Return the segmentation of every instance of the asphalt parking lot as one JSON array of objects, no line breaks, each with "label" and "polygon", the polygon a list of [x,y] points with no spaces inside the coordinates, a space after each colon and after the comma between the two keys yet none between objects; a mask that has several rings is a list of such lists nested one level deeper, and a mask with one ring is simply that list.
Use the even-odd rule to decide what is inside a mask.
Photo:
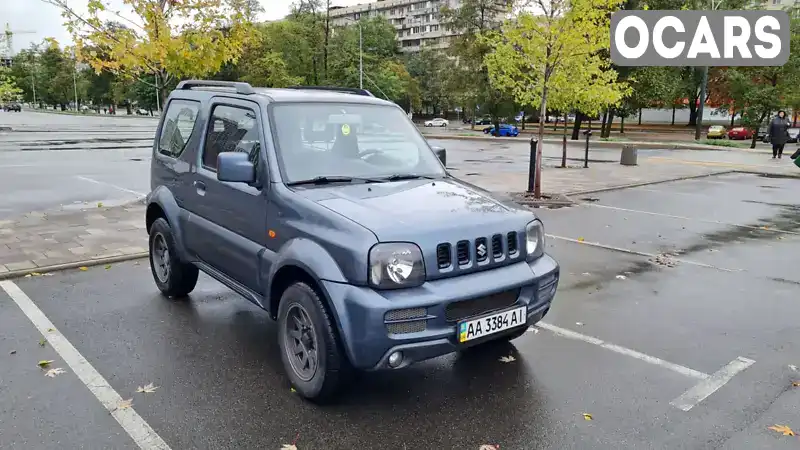
[{"label": "asphalt parking lot", "polygon": [[[205,276],[187,301],[168,301],[158,295],[146,259],[0,283],[0,422],[0,448],[135,448],[145,442],[171,448],[277,448],[290,443],[302,449],[380,448],[385,449],[443,448],[466,449],[491,444],[503,449],[564,448],[796,448],[800,442],[766,428],[781,423],[799,428],[795,365],[800,361],[799,278],[794,261],[800,247],[800,202],[797,198],[798,179],[731,174],[602,193],[585,197],[581,206],[539,211],[549,235],[548,250],[562,264],[562,280],[555,304],[544,322],[506,348],[446,356],[401,371],[360,375],[338,405],[323,407],[308,405],[290,391],[276,348],[275,328],[265,313]],[[36,364],[43,359],[65,372],[50,379]],[[152,393],[135,392],[149,382],[158,388]],[[500,362],[501,356],[514,356],[512,362]],[[130,409],[119,401],[133,399]]]},{"label": "asphalt parking lot", "polygon": [[75,207],[100,203],[109,206],[127,203],[142,197],[149,191],[149,163],[156,120],[149,118],[134,118],[60,115],[25,111],[21,113],[0,113],[0,126],[9,127],[13,131],[0,131],[0,220],[33,211]]}]

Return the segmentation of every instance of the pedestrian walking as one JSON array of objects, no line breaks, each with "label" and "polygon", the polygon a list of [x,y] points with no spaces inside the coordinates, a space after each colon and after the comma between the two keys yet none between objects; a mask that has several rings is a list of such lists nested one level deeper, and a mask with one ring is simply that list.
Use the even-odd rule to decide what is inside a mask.
[{"label": "pedestrian walking", "polygon": [[788,133],[789,123],[786,117],[785,111],[779,111],[777,115],[773,119],[769,126],[768,132],[772,145],[773,155],[773,159],[782,157],[784,147],[789,137]]}]

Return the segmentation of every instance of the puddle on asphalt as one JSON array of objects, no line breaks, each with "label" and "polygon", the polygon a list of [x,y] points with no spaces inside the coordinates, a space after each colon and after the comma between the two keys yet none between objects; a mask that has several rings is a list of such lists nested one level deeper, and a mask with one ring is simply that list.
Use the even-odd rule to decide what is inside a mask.
[{"label": "puddle on asphalt", "polygon": [[618,275],[623,275],[628,278],[646,273],[655,271],[659,269],[657,265],[648,260],[635,262],[623,268],[614,268],[610,270],[600,271],[596,271],[588,275],[585,275],[586,279],[573,284],[566,288],[567,290],[574,289],[581,290],[594,287],[600,289],[602,285],[616,280]]},{"label": "puddle on asphalt", "polygon": [[778,207],[780,211],[773,216],[759,219],[755,222],[743,225],[731,226],[725,229],[701,235],[702,241],[684,248],[673,251],[684,255],[719,248],[731,243],[742,243],[749,240],[774,240],[781,235],[781,232],[800,232],[800,205],[786,204],[775,204],[767,202],[753,201],[745,201],[752,203],[758,203]]}]

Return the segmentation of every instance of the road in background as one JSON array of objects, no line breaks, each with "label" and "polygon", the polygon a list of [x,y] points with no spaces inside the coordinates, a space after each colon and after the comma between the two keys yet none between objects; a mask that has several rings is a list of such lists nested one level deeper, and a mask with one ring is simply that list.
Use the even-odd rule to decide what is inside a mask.
[{"label": "road in background", "polygon": [[23,112],[19,113],[0,113],[0,126],[11,127],[12,131],[0,131],[0,219],[19,215],[31,211],[76,207],[100,203],[111,206],[136,200],[149,191],[149,163],[156,120],[146,118],[120,118]]},{"label": "road in background", "polygon": [[[149,169],[153,137],[157,121],[147,117],[82,116],[28,112],[18,113],[0,113],[0,126],[12,127],[12,131],[0,131],[0,219],[18,216],[27,212],[63,208],[79,208],[100,203],[108,207],[139,199],[149,191]],[[448,151],[448,166],[457,177],[475,174],[514,172],[522,173],[527,170],[530,148],[527,139],[520,137],[518,141],[429,139],[430,144],[445,147]],[[771,161],[770,156],[761,152],[733,151],[661,150],[639,150],[640,159],[659,164],[684,164],[735,169],[760,170],[774,168],[779,162]],[[619,164],[619,148],[592,148],[590,154],[590,164]],[[545,168],[560,165],[561,149],[559,144],[545,144],[543,157]],[[570,147],[568,151],[568,165],[582,166],[583,150]],[[525,190],[524,179],[519,186],[509,186],[504,190],[519,191]],[[779,163],[791,164],[788,159]]]}]

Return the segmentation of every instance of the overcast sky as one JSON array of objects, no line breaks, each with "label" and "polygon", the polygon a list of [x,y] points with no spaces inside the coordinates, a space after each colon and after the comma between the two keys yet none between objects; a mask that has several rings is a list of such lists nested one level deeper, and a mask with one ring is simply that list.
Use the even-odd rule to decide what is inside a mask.
[{"label": "overcast sky", "polygon": [[[64,20],[57,8],[40,0],[0,0],[0,25],[4,30],[7,22],[10,26],[12,31],[32,31],[36,33],[28,34],[15,34],[13,39],[15,51],[29,47],[31,43],[37,43],[48,37],[53,37],[62,45],[71,43],[71,38],[63,26]],[[274,20],[282,18],[288,14],[290,6],[293,0],[259,0],[266,10],[261,18],[265,20]],[[365,3],[369,0],[335,0],[330,3],[336,6],[348,6],[360,3]],[[86,0],[70,0],[69,4],[77,10],[85,12]],[[117,9],[122,9],[123,0],[107,0],[114,6],[119,5]]]}]

